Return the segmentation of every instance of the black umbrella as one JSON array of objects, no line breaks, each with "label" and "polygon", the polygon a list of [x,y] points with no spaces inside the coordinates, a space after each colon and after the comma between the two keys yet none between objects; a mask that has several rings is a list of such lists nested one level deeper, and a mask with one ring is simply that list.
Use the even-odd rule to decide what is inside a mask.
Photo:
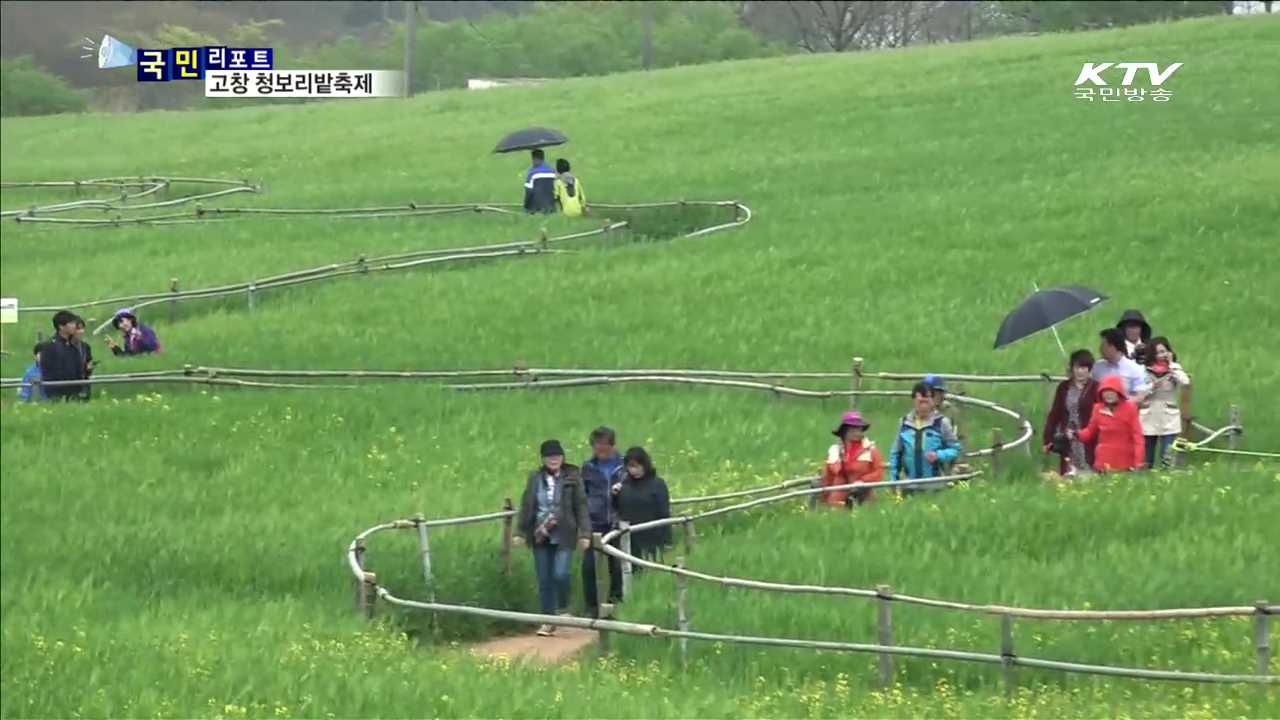
[{"label": "black umbrella", "polygon": [[568,142],[568,137],[553,129],[541,127],[530,127],[510,133],[501,140],[494,149],[494,153],[505,153],[542,147],[559,145]]},{"label": "black umbrella", "polygon": [[[1042,290],[1038,289],[1021,304],[1007,315],[1000,327],[994,345],[997,349],[1044,330],[1053,328],[1057,324],[1071,317],[1089,311],[1106,300],[1107,296],[1095,290],[1079,286],[1069,286]],[[1065,355],[1065,350],[1059,337],[1058,344]]]}]

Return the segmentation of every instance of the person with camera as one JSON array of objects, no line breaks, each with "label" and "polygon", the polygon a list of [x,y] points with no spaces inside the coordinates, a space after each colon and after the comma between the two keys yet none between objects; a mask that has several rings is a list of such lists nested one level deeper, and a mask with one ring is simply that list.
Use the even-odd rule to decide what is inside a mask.
[{"label": "person with camera", "polygon": [[[527,544],[532,549],[542,614],[568,616],[571,581],[570,570],[574,546],[585,552],[590,548],[590,525],[585,494],[578,467],[564,462],[564,451],[558,440],[547,440],[541,444],[540,453],[542,462],[540,467],[529,473],[518,516],[518,535],[514,542]],[[538,636],[549,636],[555,633],[555,626],[543,624],[537,631]]]},{"label": "person with camera", "polygon": [[1152,391],[1138,407],[1145,441],[1145,465],[1151,469],[1168,467],[1170,462],[1168,452],[1174,441],[1185,430],[1184,426],[1190,423],[1190,399],[1191,379],[1179,362],[1168,338],[1162,336],[1149,340],[1146,348],[1145,364],[1148,380],[1152,386]]},{"label": "person with camera", "polygon": [[1085,348],[1071,353],[1068,366],[1068,378],[1057,386],[1052,406],[1046,418],[1042,437],[1044,453],[1054,452],[1060,456],[1059,474],[1065,477],[1070,475],[1092,473],[1093,449],[1078,439],[1068,439],[1069,431],[1077,431],[1088,426],[1093,407],[1097,400],[1097,383],[1090,377],[1094,362],[1093,354]]}]

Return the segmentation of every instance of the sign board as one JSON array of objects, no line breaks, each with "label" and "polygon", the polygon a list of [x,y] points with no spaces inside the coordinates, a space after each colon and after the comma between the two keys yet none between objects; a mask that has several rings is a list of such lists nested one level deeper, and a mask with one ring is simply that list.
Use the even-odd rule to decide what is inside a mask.
[{"label": "sign board", "polygon": [[0,298],[0,324],[14,324],[18,322],[18,298]]}]

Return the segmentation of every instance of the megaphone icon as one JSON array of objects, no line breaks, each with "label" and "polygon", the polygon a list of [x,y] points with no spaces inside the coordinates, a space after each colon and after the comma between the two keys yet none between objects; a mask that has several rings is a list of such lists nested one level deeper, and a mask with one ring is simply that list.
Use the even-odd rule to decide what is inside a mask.
[{"label": "megaphone icon", "polygon": [[98,68],[103,69],[128,66],[136,64],[137,52],[133,47],[109,35],[104,36],[99,48],[98,59]]}]

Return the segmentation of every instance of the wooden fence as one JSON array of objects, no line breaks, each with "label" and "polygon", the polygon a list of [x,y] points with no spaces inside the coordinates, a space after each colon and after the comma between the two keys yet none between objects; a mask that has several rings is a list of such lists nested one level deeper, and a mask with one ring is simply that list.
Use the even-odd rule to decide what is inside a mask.
[{"label": "wooden fence", "polygon": [[[1261,600],[1251,605],[1137,610],[1071,610],[976,604],[900,594],[883,585],[874,589],[789,584],[711,575],[687,569],[683,555],[671,566],[640,558],[628,552],[630,533],[655,527],[681,525],[686,528],[684,552],[692,552],[692,523],[747,509],[824,492],[833,488],[805,488],[726,507],[628,527],[593,536],[593,551],[619,559],[623,564],[624,582],[629,579],[632,564],[676,576],[676,628],[617,620],[612,606],[604,605],[598,618],[577,618],[449,604],[435,601],[427,529],[483,522],[502,521],[503,571],[509,573],[513,510],[509,498],[503,511],[465,517],[428,520],[422,515],[377,525],[359,534],[347,548],[347,560],[356,582],[358,610],[372,616],[378,601],[410,609],[459,614],[519,623],[584,628],[599,631],[602,650],[609,647],[611,633],[677,640],[682,667],[687,667],[689,640],[750,645],[876,654],[881,683],[892,684],[895,657],[900,656],[1002,665],[1005,684],[1011,689],[1016,683],[1015,667],[1151,680],[1207,683],[1278,684],[1280,677],[1270,675],[1270,616],[1280,613],[1280,607]],[[1014,639],[1015,618],[1074,621],[1090,620],[1149,621],[1250,615],[1254,619],[1255,674],[1231,674],[1150,669],[1060,661],[1017,654]],[[690,630],[690,604],[687,588],[690,580],[766,592],[841,595],[875,600],[877,644],[700,632]],[[958,611],[1000,616],[1000,654],[898,645],[893,642],[892,603],[900,603]],[[432,595],[427,602],[401,598],[378,584],[377,575],[366,568],[366,543],[373,534],[394,529],[416,529],[425,578]],[[899,481],[841,486],[836,488],[898,488],[916,485],[948,484],[975,479],[979,472],[924,481]],[[799,478],[786,483],[714,496],[673,500],[673,504],[690,504],[765,492],[809,483],[812,478]],[[622,550],[609,543],[620,538]]]}]

